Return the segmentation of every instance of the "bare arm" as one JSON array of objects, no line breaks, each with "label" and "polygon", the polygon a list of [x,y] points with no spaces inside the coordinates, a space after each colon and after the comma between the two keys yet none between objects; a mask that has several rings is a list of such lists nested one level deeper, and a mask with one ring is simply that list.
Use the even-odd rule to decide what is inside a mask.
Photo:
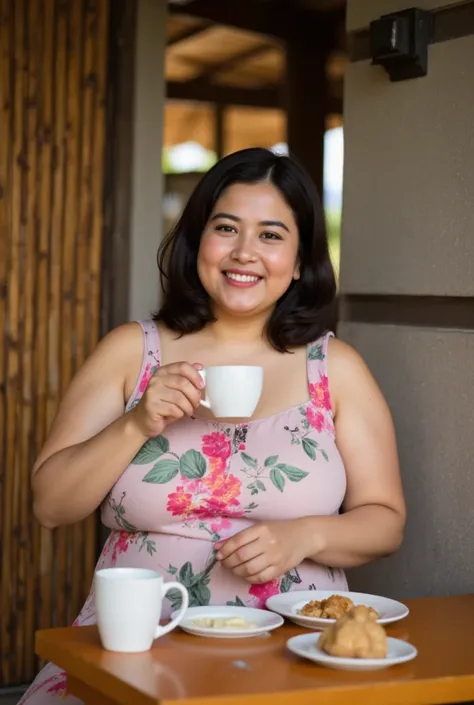
[{"label": "bare arm", "polygon": [[146,439],[128,414],[124,416],[126,389],[139,373],[143,349],[143,336],[138,325],[134,323],[119,327],[104,338],[73,380],[63,399],[47,439],[33,468],[32,484],[34,497],[34,512],[39,521],[48,528],[76,522],[86,517],[96,509],[123,472]]},{"label": "bare arm", "polygon": [[363,360],[352,348],[337,340],[331,340],[328,357],[331,394],[335,411],[336,442],[344,462],[347,476],[347,488],[343,514],[331,517],[307,517],[302,519],[307,545],[307,555],[319,563],[336,567],[348,568],[363,564],[378,557],[392,554],[401,544],[406,517],[406,511],[399,469],[394,429],[390,413],[382,394]]}]

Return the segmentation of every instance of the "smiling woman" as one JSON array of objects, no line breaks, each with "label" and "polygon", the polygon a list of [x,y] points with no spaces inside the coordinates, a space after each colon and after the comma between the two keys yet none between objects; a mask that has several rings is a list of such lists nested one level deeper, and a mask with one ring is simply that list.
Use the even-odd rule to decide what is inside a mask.
[{"label": "smiling woman", "polygon": [[[264,149],[249,149],[229,155],[212,168],[192,194],[181,217],[160,248],[159,261],[165,300],[155,319],[178,333],[191,333],[202,329],[206,324],[219,318],[219,313],[251,315],[267,314],[265,332],[272,346],[282,352],[293,346],[305,345],[318,338],[325,330],[336,290],[334,273],[329,258],[324,216],[320,201],[313,184],[303,169],[293,160]],[[237,281],[238,275],[259,277],[253,282]],[[239,294],[233,294],[232,289],[239,288]]]},{"label": "smiling woman", "polygon": [[[153,320],[127,324],[109,333],[73,380],[33,471],[34,512],[48,528],[79,521],[100,506],[103,523],[112,530],[96,567],[149,567],[169,580],[178,580],[188,589],[190,605],[233,605],[263,608],[269,596],[298,589],[347,590],[344,568],[359,565],[397,550],[403,534],[405,510],[392,423],[385,401],[362,359],[327,330],[326,317],[336,291],[320,201],[306,173],[294,161],[262,149],[248,149],[225,158],[204,176],[172,232],[159,249],[159,263],[164,291],[163,304]],[[216,418],[200,405],[203,386],[200,369],[220,365],[249,365],[263,368],[263,392],[251,419]],[[24,698],[28,705],[48,705],[65,696],[65,675],[49,663]],[[93,589],[75,623],[82,625],[96,622]],[[179,591],[169,591],[164,617],[179,605]]]}]

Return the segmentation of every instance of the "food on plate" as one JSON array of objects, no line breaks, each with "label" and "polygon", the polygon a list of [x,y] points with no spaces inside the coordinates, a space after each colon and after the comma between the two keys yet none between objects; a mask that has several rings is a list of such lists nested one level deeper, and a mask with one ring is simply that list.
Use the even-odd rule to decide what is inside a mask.
[{"label": "food on plate", "polygon": [[203,628],[226,629],[252,629],[256,628],[256,623],[247,620],[241,617],[235,617],[223,618],[217,617],[215,618],[208,617],[192,620],[192,625]]},{"label": "food on plate", "polygon": [[338,619],[348,612],[354,606],[353,604],[352,599],[335,594],[326,599],[320,601],[316,600],[313,600],[307,603],[299,612],[300,615],[317,618]]},{"label": "food on plate", "polygon": [[374,610],[362,605],[357,605],[324,631],[319,638],[317,646],[320,649],[333,656],[347,658],[375,659],[386,658],[388,651],[388,643],[385,630],[376,620],[374,616]]},{"label": "food on plate", "polygon": [[[354,603],[350,598],[335,594],[327,598],[319,601],[315,600],[308,602],[303,608],[298,611],[300,615],[314,618],[329,619],[339,619],[350,611],[354,607]],[[372,607],[366,607],[374,619],[378,619],[380,615]]]}]

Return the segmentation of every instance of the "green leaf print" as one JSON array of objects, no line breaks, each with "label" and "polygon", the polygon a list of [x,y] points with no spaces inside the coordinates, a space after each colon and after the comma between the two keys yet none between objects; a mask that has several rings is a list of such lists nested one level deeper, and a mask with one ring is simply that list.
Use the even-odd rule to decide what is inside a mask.
[{"label": "green leaf print", "polygon": [[255,469],[255,467],[256,469],[258,464],[256,459],[248,455],[244,452],[240,453],[242,459],[243,459],[246,464]]},{"label": "green leaf print", "polygon": [[178,461],[174,459],[164,459],[157,462],[151,470],[146,475],[143,479],[144,482],[155,484],[165,484],[171,481],[177,475],[179,470]]},{"label": "green leaf print", "polygon": [[285,479],[280,469],[274,467],[270,472],[270,478],[275,487],[282,493],[285,485]]},{"label": "green leaf print", "polygon": [[227,601],[226,604],[228,606],[232,606],[245,607],[245,605],[241,599],[237,596],[236,595],[235,601]]},{"label": "green leaf print", "polygon": [[320,449],[321,454],[326,461],[329,461],[329,458],[325,450],[324,449]]},{"label": "green leaf print", "polygon": [[193,581],[194,576],[191,562],[187,561],[181,568],[179,572],[179,580],[185,587],[189,588]]},{"label": "green leaf print", "polygon": [[257,480],[256,483],[255,482],[257,488],[261,491],[266,491],[266,487],[265,486],[261,480]]},{"label": "green leaf print", "polygon": [[177,572],[177,568],[169,564],[168,571],[167,569],[168,574],[173,575],[175,575]]},{"label": "green leaf print", "polygon": [[203,455],[199,452],[193,449],[190,449],[181,456],[179,463],[179,470],[181,474],[188,479],[198,479],[204,476],[206,469],[206,461]]},{"label": "green leaf print", "polygon": [[173,610],[176,610],[180,609],[182,602],[182,596],[180,591],[173,587],[166,595],[166,599],[170,600]]},{"label": "green leaf print", "polygon": [[136,531],[136,527],[125,519],[126,518],[121,517],[119,523],[121,527],[127,531],[134,533]]},{"label": "green leaf print", "polygon": [[292,585],[292,581],[288,573],[281,579],[279,588],[281,593],[285,593],[290,591]]},{"label": "green leaf print", "polygon": [[194,585],[188,590],[189,596],[189,607],[198,606],[204,606],[209,604],[211,597],[211,593],[209,589],[206,585],[201,582]]},{"label": "green leaf print", "polygon": [[304,438],[302,440],[302,445],[305,452],[311,460],[315,460],[316,458],[316,449],[315,451],[316,445],[315,443],[312,439]]},{"label": "green leaf print", "polygon": [[271,456],[267,457],[264,463],[265,468],[266,467],[270,467],[276,465],[276,464],[278,461],[278,455],[274,456]]},{"label": "green leaf print", "polygon": [[167,438],[161,435],[150,439],[142,446],[132,461],[132,464],[139,464],[137,465],[147,464],[154,461],[169,450],[169,442]]},{"label": "green leaf print", "polygon": [[292,482],[298,482],[307,477],[308,473],[295,467],[284,464],[277,464],[276,468],[285,474],[288,479]]},{"label": "green leaf print", "polygon": [[309,360],[314,361],[318,360],[320,361],[324,360],[325,356],[323,352],[323,347],[320,343],[315,345],[311,346],[309,350],[308,357]]}]

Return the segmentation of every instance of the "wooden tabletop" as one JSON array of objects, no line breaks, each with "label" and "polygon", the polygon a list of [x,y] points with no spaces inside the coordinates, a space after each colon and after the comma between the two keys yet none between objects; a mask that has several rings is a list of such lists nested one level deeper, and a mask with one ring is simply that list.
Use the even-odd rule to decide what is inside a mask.
[{"label": "wooden tabletop", "polygon": [[412,662],[380,671],[359,673],[330,670],[292,655],[285,647],[288,638],[309,631],[288,623],[268,636],[237,640],[206,639],[176,631],[156,641],[151,651],[130,656],[102,650],[96,626],[45,630],[36,634],[36,652],[67,671],[69,691],[90,705],[217,705],[355,705],[428,705],[474,701],[474,595],[463,596],[409,600],[410,616],[387,630],[389,635],[407,640],[418,648],[418,657]]}]

